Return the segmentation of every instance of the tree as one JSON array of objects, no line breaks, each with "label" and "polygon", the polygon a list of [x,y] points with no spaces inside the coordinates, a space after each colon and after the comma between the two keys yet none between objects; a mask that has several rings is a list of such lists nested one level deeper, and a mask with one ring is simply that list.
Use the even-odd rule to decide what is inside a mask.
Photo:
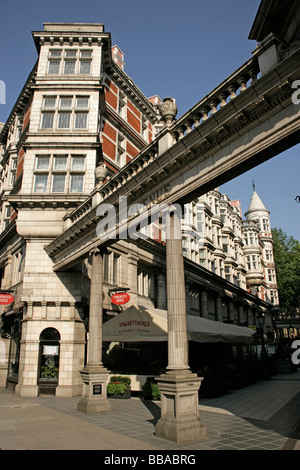
[{"label": "tree", "polygon": [[300,245],[299,241],[288,235],[281,229],[274,228],[272,231],[274,246],[274,258],[276,269],[277,280],[280,306],[283,313],[287,315],[294,315],[300,306]]}]

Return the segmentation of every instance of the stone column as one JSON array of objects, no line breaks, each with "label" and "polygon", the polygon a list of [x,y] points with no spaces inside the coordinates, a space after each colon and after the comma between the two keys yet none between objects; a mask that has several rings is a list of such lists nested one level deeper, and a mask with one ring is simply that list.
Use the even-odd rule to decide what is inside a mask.
[{"label": "stone column", "polygon": [[207,292],[204,288],[201,292],[201,316],[208,319],[208,303]]},{"label": "stone column", "polygon": [[222,299],[220,295],[218,295],[216,301],[216,317],[217,321],[223,322],[223,310]]},{"label": "stone column", "polygon": [[198,400],[198,392],[202,378],[198,378],[196,374],[192,374],[188,365],[188,338],[187,333],[184,267],[182,247],[181,232],[180,217],[175,213],[170,215],[170,229],[169,237],[166,241],[167,292],[168,328],[168,365],[166,373],[160,376],[158,380],[158,385],[161,391],[161,417],[156,426],[155,430],[156,436],[180,443],[187,441],[196,441],[206,437],[206,429],[200,420]]},{"label": "stone column", "polygon": [[234,304],[232,300],[230,300],[229,303],[229,321],[232,323],[234,323],[235,318],[234,315]]},{"label": "stone column", "polygon": [[244,307],[243,305],[239,305],[238,310],[238,323],[240,324],[244,324],[246,320],[245,318],[244,311]]},{"label": "stone column", "polygon": [[83,383],[83,389],[82,396],[77,406],[78,411],[89,413],[93,413],[110,411],[111,407],[106,393],[107,384],[109,373],[102,363],[102,335],[103,313],[103,255],[99,249],[95,249],[91,252],[92,260],[92,265],[90,291],[89,329],[88,358],[88,363],[81,372]]}]

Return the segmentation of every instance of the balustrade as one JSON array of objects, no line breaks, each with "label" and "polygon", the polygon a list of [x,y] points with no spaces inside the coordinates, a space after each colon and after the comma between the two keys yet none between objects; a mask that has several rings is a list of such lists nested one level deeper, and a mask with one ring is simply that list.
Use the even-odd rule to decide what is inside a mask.
[{"label": "balustrade", "polygon": [[258,63],[256,58],[251,58],[248,62],[241,67],[205,98],[198,103],[195,107],[190,110],[180,119],[173,123],[170,132],[173,138],[173,144],[180,140],[194,129],[206,121],[212,116],[225,107],[230,102],[234,100],[239,94],[243,93],[258,80],[259,70]]}]

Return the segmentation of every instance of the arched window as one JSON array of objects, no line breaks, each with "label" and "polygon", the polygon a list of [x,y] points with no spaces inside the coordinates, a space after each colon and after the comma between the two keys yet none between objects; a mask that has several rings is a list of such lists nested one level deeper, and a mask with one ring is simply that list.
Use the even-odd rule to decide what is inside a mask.
[{"label": "arched window", "polygon": [[60,339],[60,335],[58,331],[54,328],[47,328],[41,332],[40,337],[40,341],[59,341]]}]

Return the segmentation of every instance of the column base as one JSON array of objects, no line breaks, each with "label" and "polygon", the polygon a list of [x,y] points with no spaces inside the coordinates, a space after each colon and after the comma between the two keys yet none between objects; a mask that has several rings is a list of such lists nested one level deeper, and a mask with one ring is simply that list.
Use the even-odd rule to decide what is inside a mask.
[{"label": "column base", "polygon": [[106,391],[108,378],[110,373],[103,366],[99,365],[100,366],[88,366],[83,369],[80,373],[82,377],[83,383],[83,391],[82,396],[77,405],[77,410],[89,414],[107,412],[111,411],[111,406],[109,400],[107,399],[107,395]]},{"label": "column base", "polygon": [[193,374],[188,371],[185,372],[181,371],[180,373],[172,372],[167,373],[158,378],[158,385],[161,391],[161,418],[158,422],[155,428],[155,436],[179,443],[193,441],[199,441],[206,438],[206,427],[202,422],[199,415],[198,392],[202,379]]},{"label": "column base", "polygon": [[21,396],[21,397],[32,398],[38,397],[38,386],[31,385],[27,385],[17,384],[15,388],[15,394]]}]

